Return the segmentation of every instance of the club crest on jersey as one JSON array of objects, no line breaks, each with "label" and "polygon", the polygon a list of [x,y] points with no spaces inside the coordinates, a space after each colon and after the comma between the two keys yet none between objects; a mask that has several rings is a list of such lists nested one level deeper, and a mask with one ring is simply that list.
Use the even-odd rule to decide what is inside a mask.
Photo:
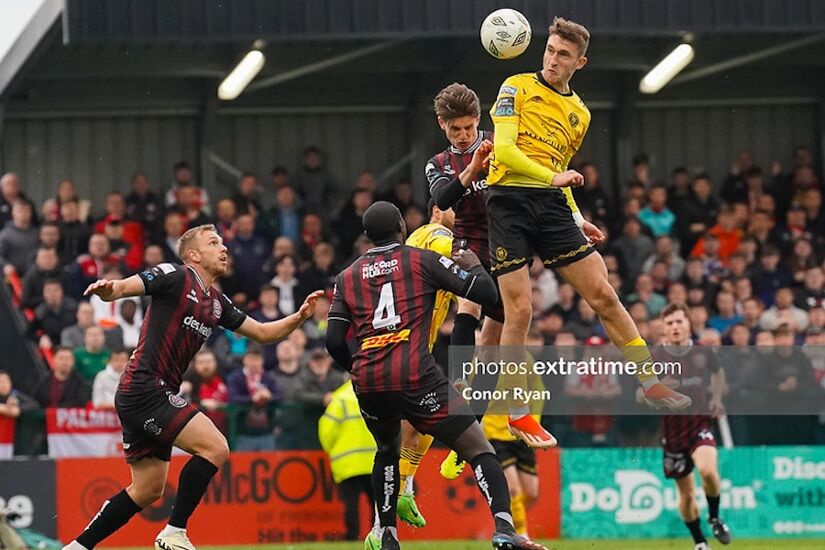
[{"label": "club crest on jersey", "polygon": [[496,258],[499,262],[504,261],[507,257],[508,254],[506,249],[503,247],[497,247],[495,252]]},{"label": "club crest on jersey", "polygon": [[382,260],[367,264],[362,266],[362,279],[368,279],[383,275],[388,275],[399,270],[399,260],[397,258],[389,260]]},{"label": "club crest on jersey", "polygon": [[570,123],[573,128],[577,127],[579,123],[579,118],[576,114],[571,112],[568,116],[568,119]]},{"label": "club crest on jersey", "polygon": [[220,318],[222,314],[222,306],[219,300],[217,299],[213,299],[213,311],[214,315],[216,318]]},{"label": "club crest on jersey", "polygon": [[171,405],[177,408],[181,408],[185,407],[187,403],[185,399],[175,394],[169,393],[168,398]]},{"label": "club crest on jersey", "polygon": [[163,429],[155,422],[155,418],[153,417],[146,420],[143,425],[143,430],[155,436],[159,436]]},{"label": "club crest on jersey", "polygon": [[425,408],[429,409],[429,413],[433,413],[437,411],[441,408],[441,404],[437,401],[437,394],[434,392],[428,392],[420,402],[419,405]]}]

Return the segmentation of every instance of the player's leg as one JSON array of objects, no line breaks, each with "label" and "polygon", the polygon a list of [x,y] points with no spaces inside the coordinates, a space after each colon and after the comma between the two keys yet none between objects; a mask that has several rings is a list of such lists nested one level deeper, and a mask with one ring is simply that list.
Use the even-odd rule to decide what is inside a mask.
[{"label": "player's leg", "polygon": [[515,463],[505,467],[502,465],[505,478],[507,482],[511,504],[511,509],[515,531],[518,535],[526,536],[527,527],[526,524],[526,508],[519,476]]},{"label": "player's leg", "polygon": [[476,333],[481,317],[481,306],[463,298],[458,298],[457,312],[454,321],[454,327],[451,336],[450,345],[457,346],[473,346],[476,342]]},{"label": "player's leg", "polygon": [[641,337],[630,315],[620,301],[617,294],[608,281],[608,273],[603,259],[598,252],[594,252],[564,265],[555,265],[556,271],[582,296],[598,315],[612,343],[619,348],[627,360],[642,366],[637,376],[644,389],[646,401],[653,406],[664,407],[674,410],[681,410],[690,406],[691,402],[690,398],[660,383],[656,375],[643,366],[652,362],[650,352],[645,341]]},{"label": "player's leg", "polygon": [[[536,450],[527,447],[521,442],[517,442],[518,447],[516,466],[520,491],[519,497],[524,510],[524,529],[518,533],[527,537],[527,523],[526,514],[528,509],[537,501],[539,494],[539,480],[536,467]],[[516,514],[514,509],[514,519],[516,519]],[[518,522],[515,523],[518,531]]]},{"label": "player's leg", "polygon": [[695,486],[692,469],[688,474],[680,478],[676,479],[676,483],[679,495],[679,512],[681,517],[692,536],[696,550],[702,550],[707,548],[707,541],[702,532],[699,519],[699,512],[696,500]]},{"label": "player's leg", "polygon": [[730,544],[731,536],[729,527],[719,516],[720,493],[721,481],[718,469],[718,452],[716,447],[711,445],[701,445],[694,450],[691,457],[701,478],[708,505],[708,519],[715,537],[723,544]]},{"label": "player's leg", "polygon": [[169,462],[153,457],[145,457],[130,464],[132,479],[132,483],[127,487],[104,502],[100,510],[77,538],[63,548],[75,550],[83,548],[91,550],[99,543],[123,526],[136,514],[162,496],[166,481]]},{"label": "player's leg", "polygon": [[400,493],[398,501],[398,515],[401,520],[414,527],[420,528],[426,526],[426,520],[420,512],[414,499],[414,478],[421,461],[433,442],[432,436],[420,434],[406,421],[401,422],[401,446],[399,468],[400,478],[399,487]]},{"label": "player's leg", "polygon": [[226,439],[209,418],[198,411],[194,416],[187,418],[182,414],[178,433],[174,438],[174,445],[193,455],[180,472],[177,496],[168,523],[158,535],[155,544],[159,550],[180,550],[193,548],[186,533],[188,520],[201,500],[211,480],[229,457],[229,449]]}]

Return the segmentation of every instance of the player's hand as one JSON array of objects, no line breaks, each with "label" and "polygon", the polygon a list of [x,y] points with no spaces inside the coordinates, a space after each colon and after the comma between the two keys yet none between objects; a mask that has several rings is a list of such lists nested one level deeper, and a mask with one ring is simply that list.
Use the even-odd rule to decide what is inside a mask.
[{"label": "player's hand", "polygon": [[493,150],[493,142],[484,139],[474,153],[470,163],[471,170],[476,173],[482,169],[486,169],[489,164],[489,157]]},{"label": "player's hand", "polygon": [[114,280],[100,279],[88,286],[83,295],[88,296],[95,294],[105,301],[113,300],[114,296]]},{"label": "player's hand", "polygon": [[467,271],[468,271],[481,264],[480,261],[474,252],[468,249],[458,249],[453,256],[453,259],[459,267]]},{"label": "player's hand", "polygon": [[581,229],[587,239],[591,243],[595,244],[599,244],[605,241],[605,237],[602,231],[595,225],[590,222],[585,221]]},{"label": "player's hand", "polygon": [[313,316],[315,309],[315,304],[320,297],[324,295],[324,290],[317,290],[312,293],[305,299],[298,312],[300,318],[302,322]]},{"label": "player's hand", "polygon": [[567,170],[567,171],[557,174],[553,177],[552,184],[555,187],[581,187],[584,183],[584,179],[583,175],[575,170]]}]

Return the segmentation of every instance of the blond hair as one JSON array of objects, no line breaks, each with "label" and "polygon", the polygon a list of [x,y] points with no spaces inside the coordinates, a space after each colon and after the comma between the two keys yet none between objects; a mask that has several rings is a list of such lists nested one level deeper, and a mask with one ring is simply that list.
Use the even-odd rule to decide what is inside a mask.
[{"label": "blond hair", "polygon": [[471,89],[465,85],[456,82],[451,84],[440,91],[434,99],[434,109],[437,116],[441,119],[446,121],[468,116],[476,118],[480,117],[480,102],[476,93]]},{"label": "blond hair", "polygon": [[188,251],[194,248],[194,242],[197,236],[206,232],[217,232],[215,225],[211,224],[205,224],[187,230],[177,241],[177,252],[180,259],[185,262]]},{"label": "blond hair", "polygon": [[552,24],[548,29],[549,36],[556,35],[577,45],[580,55],[584,56],[588,48],[590,37],[590,33],[584,26],[561,17],[555,17]]}]

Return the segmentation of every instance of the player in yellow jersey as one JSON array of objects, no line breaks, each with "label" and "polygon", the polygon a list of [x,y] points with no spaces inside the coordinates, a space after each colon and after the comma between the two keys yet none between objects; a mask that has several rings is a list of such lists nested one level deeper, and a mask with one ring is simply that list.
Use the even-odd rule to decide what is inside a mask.
[{"label": "player in yellow jersey", "polygon": [[[596,226],[584,220],[577,207],[570,188],[583,185],[582,174],[568,168],[569,161],[579,150],[591,120],[587,107],[570,86],[572,75],[587,64],[586,52],[590,36],[586,28],[557,16],[551,24],[541,71],[510,76],[502,85],[490,113],[495,125],[494,150],[489,169],[487,203],[490,251],[494,261],[492,271],[497,277],[505,312],[501,346],[524,347],[532,315],[531,286],[527,265],[534,254],[571,284],[598,314],[613,344],[621,349],[626,359],[641,366],[639,376],[648,405],[680,410],[690,406],[690,398],[667,387],[643,366],[652,360],[647,345],[609,282],[605,263],[592,245],[604,241],[604,236]],[[518,436],[518,425],[510,427]]]},{"label": "player in yellow jersey", "polygon": [[[536,466],[536,451],[511,433],[509,426],[509,414],[486,414],[481,422],[485,435],[492,445],[503,470],[507,481],[511,499],[511,510],[517,534],[527,537],[526,511],[539,497],[539,479]],[[545,343],[540,333],[533,328],[527,338],[528,349],[533,346],[541,346]],[[539,376],[534,374],[527,378],[528,390],[544,390],[545,386]],[[535,420],[540,421],[541,411],[540,406],[535,410],[531,411]]]},{"label": "player in yellow jersey", "polygon": [[[402,421],[402,436],[399,467],[400,479],[399,487],[402,493],[398,499],[397,513],[399,518],[413,527],[425,527],[426,521],[416,506],[414,494],[414,477],[420,463],[432,444],[433,436],[420,434],[406,421]],[[435,201],[431,199],[429,204],[430,216],[430,223],[420,227],[408,236],[405,245],[430,250],[449,258],[452,254],[453,236],[452,230],[455,219],[455,215],[452,209],[442,210],[435,205]],[[451,303],[455,298],[452,293],[440,290],[436,295],[429,337],[429,348],[431,352],[438,335],[438,330],[446,319]],[[373,529],[367,536],[365,543],[365,550],[380,550],[380,541]],[[377,526],[378,518],[377,513],[375,520]]]}]

